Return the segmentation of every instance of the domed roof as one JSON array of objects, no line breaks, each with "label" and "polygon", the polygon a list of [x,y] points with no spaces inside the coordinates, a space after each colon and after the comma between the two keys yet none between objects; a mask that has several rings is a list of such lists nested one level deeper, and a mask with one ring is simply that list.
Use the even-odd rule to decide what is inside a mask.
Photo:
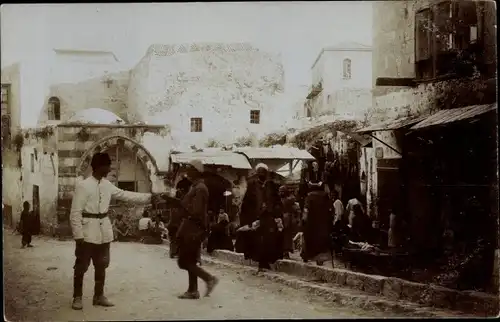
[{"label": "domed roof", "polygon": [[102,124],[124,124],[125,121],[110,111],[98,108],[91,108],[79,111],[68,120],[67,123],[81,123]]}]

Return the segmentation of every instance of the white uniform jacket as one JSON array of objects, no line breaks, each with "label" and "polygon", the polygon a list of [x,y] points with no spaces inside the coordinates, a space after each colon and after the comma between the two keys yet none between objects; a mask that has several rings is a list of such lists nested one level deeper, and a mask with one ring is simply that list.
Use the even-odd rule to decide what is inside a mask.
[{"label": "white uniform jacket", "polygon": [[70,222],[74,239],[82,239],[86,242],[94,244],[100,244],[112,242],[114,238],[112,225],[108,216],[101,218],[89,218],[82,215],[84,213],[96,215],[101,214],[107,214],[109,207],[111,198],[122,201],[139,204],[146,204],[150,202],[152,194],[148,193],[141,193],[125,191],[117,187],[105,178],[98,180],[92,176],[77,183],[72,202],[70,217]]}]

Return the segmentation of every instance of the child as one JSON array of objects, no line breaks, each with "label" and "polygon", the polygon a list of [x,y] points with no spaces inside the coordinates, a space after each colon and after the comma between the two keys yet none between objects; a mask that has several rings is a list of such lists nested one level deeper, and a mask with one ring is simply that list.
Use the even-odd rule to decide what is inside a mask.
[{"label": "child", "polygon": [[29,247],[34,247],[31,245],[32,237],[32,212],[30,212],[30,205],[28,201],[23,202],[23,210],[20,217],[20,231],[22,235],[22,248]]}]

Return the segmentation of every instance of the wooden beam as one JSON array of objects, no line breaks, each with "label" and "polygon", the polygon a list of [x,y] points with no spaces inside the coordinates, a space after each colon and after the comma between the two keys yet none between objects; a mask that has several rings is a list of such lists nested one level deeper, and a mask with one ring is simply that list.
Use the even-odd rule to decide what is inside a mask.
[{"label": "wooden beam", "polygon": [[382,77],[378,77],[376,80],[376,86],[398,86],[411,87],[415,87],[418,85],[417,84],[414,78],[402,78]]}]

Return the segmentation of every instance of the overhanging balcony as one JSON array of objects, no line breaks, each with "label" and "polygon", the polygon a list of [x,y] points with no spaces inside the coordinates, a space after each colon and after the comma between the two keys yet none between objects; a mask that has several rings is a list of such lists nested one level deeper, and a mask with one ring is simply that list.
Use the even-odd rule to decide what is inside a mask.
[{"label": "overhanging balcony", "polygon": [[320,93],[321,93],[323,89],[321,81],[320,83],[316,85],[312,85],[309,89],[308,94],[306,98],[309,99],[313,98],[316,96]]}]

